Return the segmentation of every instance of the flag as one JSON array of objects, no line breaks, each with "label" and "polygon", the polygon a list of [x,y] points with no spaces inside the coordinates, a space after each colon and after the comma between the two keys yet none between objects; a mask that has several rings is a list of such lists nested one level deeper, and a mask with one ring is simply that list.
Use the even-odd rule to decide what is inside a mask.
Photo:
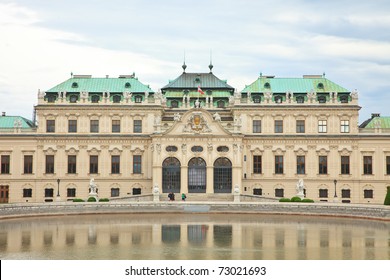
[{"label": "flag", "polygon": [[200,87],[199,85],[198,87],[198,91],[200,94],[204,94],[204,93]]}]

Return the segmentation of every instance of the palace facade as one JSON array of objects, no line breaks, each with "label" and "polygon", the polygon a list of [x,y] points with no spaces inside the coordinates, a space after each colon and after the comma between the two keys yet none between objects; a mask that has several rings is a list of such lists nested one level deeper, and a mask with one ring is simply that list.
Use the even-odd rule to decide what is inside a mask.
[{"label": "palace facade", "polygon": [[358,126],[359,108],[357,91],[344,88],[321,75],[306,75],[301,78],[280,78],[262,75],[243,89],[239,91],[213,74],[211,64],[207,73],[187,73],[184,64],[182,74],[157,91],[142,83],[134,75],[122,75],[117,78],[94,78],[89,75],[76,75],[48,90],[38,93],[38,103],[35,107],[36,120],[31,121],[19,116],[7,116],[5,112],[0,118],[0,150],[1,162],[0,185],[0,203],[64,201],[88,197],[89,179],[93,178],[98,187],[99,197],[112,199],[151,194],[155,186],[165,198],[167,192],[186,193],[189,198],[199,196],[231,198],[236,187],[242,195],[264,198],[292,197],[297,193],[296,186],[299,179],[303,179],[305,196],[316,201],[335,201],[347,203],[383,203],[387,187],[390,183],[390,118],[375,114],[368,120]]}]

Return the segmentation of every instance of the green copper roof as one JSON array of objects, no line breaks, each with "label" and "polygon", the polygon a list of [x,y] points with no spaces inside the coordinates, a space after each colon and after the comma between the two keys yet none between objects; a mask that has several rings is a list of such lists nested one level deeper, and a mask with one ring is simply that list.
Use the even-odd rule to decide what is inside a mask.
[{"label": "green copper roof", "polygon": [[173,89],[197,89],[199,85],[203,91],[210,89],[223,89],[228,90],[233,92],[234,88],[227,84],[227,82],[218,78],[212,73],[182,73],[179,77],[174,80],[169,82],[169,84],[163,87],[161,91],[165,91]]},{"label": "green copper roof", "polygon": [[313,90],[318,93],[323,92],[344,92],[349,93],[350,91],[323,77],[319,76],[312,77],[314,76],[299,78],[274,78],[267,76],[260,76],[256,81],[249,85],[245,87],[242,91],[244,93],[250,92],[253,93],[270,92],[277,93],[284,93],[288,91],[292,91],[294,93],[305,93],[309,92]]},{"label": "green copper roof", "polygon": [[[172,91],[165,93],[165,97],[170,98],[182,98],[183,96],[183,92],[181,91]],[[211,95],[213,98],[220,97],[229,97],[231,96],[230,92],[222,91],[213,91],[212,90]],[[188,93],[189,97],[194,98],[198,97],[198,96],[202,98],[210,95],[206,94],[208,93],[202,94],[201,94],[197,91],[189,91]]]},{"label": "green copper roof", "polygon": [[138,79],[133,77],[129,78],[93,78],[89,76],[84,77],[80,78],[75,76],[62,83],[46,91],[47,92],[54,92],[56,93],[61,91],[72,92],[80,92],[84,91],[89,92],[127,92],[125,91],[136,93],[153,92],[150,87],[141,83]]},{"label": "green copper roof", "polygon": [[[368,120],[368,123],[364,125],[364,128],[375,128],[375,124],[379,121],[381,129],[382,128],[390,128],[390,117],[375,117]],[[360,126],[361,128],[363,127],[361,126]]]},{"label": "green copper roof", "polygon": [[30,128],[35,127],[32,121],[31,121],[20,116],[0,116],[0,129],[10,128],[14,128],[15,122],[16,121],[20,121],[21,127],[22,128]]}]

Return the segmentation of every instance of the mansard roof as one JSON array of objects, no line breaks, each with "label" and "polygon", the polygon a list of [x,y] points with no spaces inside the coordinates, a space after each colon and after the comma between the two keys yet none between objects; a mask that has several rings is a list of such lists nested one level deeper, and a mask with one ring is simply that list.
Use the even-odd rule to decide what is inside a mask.
[{"label": "mansard roof", "polygon": [[21,126],[21,128],[31,128],[35,127],[34,123],[31,121],[23,117],[19,116],[0,116],[0,129],[3,129],[14,128],[16,122],[20,122],[19,123]]},{"label": "mansard roof", "polygon": [[360,128],[374,128],[378,127],[379,128],[383,128],[390,129],[390,117],[388,116],[381,117],[380,115],[374,116],[377,114],[373,114],[373,116],[369,119],[363,122],[359,127]]},{"label": "mansard roof", "polygon": [[231,91],[234,91],[234,88],[232,86],[228,85],[226,80],[222,80],[217,77],[212,73],[189,73],[183,72],[179,77],[171,81],[165,86],[161,89],[163,92],[169,90],[181,90],[188,89],[186,90],[197,89],[199,85],[202,90],[209,89],[211,90],[216,89]]},{"label": "mansard roof", "polygon": [[75,75],[69,79],[46,91],[47,92],[54,92],[56,93],[65,91],[68,92],[110,92],[131,92],[136,93],[153,92],[149,86],[142,83],[133,75],[123,75],[118,78],[93,78],[89,75]]},{"label": "mansard roof", "polygon": [[276,78],[273,76],[264,76],[260,75],[258,79],[251,84],[246,86],[242,91],[244,93],[250,92],[255,93],[271,92],[276,93],[285,93],[289,91],[296,93],[307,93],[313,91],[318,93],[325,92],[351,93],[349,90],[329,80],[322,75],[305,75],[301,78]]}]

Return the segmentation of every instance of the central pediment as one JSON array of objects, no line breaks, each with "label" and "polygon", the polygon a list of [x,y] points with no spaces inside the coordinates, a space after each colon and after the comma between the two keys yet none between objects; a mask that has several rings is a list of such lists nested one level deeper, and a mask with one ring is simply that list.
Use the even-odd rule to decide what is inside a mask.
[{"label": "central pediment", "polygon": [[165,135],[219,135],[223,136],[227,135],[231,135],[231,133],[221,126],[221,122],[220,124],[221,119],[218,113],[214,113],[214,115],[210,115],[212,114],[206,110],[199,108],[195,108],[186,112],[182,115],[176,113],[174,117],[174,123],[172,127],[162,134]]}]

